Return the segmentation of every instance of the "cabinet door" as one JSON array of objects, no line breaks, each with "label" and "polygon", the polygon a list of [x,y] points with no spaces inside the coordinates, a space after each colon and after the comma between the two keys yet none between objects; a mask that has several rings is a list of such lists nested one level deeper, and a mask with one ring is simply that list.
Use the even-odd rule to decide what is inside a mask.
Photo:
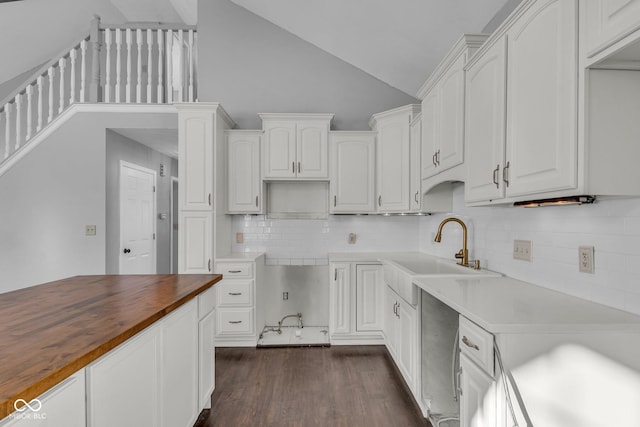
[{"label": "cabinet door", "polygon": [[396,356],[396,345],[398,324],[396,312],[398,299],[396,294],[390,287],[386,286],[385,289],[386,293],[385,295],[384,318],[384,332],[386,341],[386,345],[389,352],[395,360]]},{"label": "cabinet door", "polygon": [[199,412],[203,409],[211,407],[211,396],[215,388],[215,345],[214,341],[215,327],[215,310],[213,310],[199,321],[199,375],[198,379],[199,397]]},{"label": "cabinet door", "polygon": [[420,116],[411,123],[410,130],[410,212],[420,212],[422,203],[421,180],[421,136],[422,120]]},{"label": "cabinet door", "polygon": [[585,8],[586,22],[584,26],[585,29],[587,56],[591,57],[603,50],[640,27],[640,0],[590,0],[582,3],[582,1],[580,6]]},{"label": "cabinet door", "polygon": [[270,121],[264,123],[264,178],[291,178],[296,176],[297,165],[296,164],[296,126],[295,122],[289,121]]},{"label": "cabinet door", "polygon": [[505,107],[506,65],[505,61],[506,53],[506,39],[500,39],[487,52],[466,71],[466,130],[465,134],[467,155],[467,179],[465,184],[466,202],[486,201],[503,198],[505,193],[501,175],[505,152]]},{"label": "cabinet door", "polygon": [[227,133],[228,155],[228,165],[227,169],[228,179],[228,196],[227,213],[257,213],[261,212],[262,197],[261,192],[260,157],[260,136],[255,134],[234,133]]},{"label": "cabinet door", "polygon": [[203,274],[211,273],[212,269],[212,258],[213,236],[212,229],[213,217],[213,213],[195,212],[179,212],[179,229],[178,238],[179,242],[178,269],[181,274]]},{"label": "cabinet door", "polygon": [[85,371],[82,369],[36,398],[40,401],[41,406],[34,402],[30,404],[38,411],[27,409],[23,412],[16,412],[0,421],[0,427],[45,427],[49,426],[72,427],[86,427],[85,392]]},{"label": "cabinet door", "polygon": [[342,334],[351,332],[351,303],[350,280],[350,263],[332,263],[330,272],[331,276],[330,287],[330,334]]},{"label": "cabinet door", "polygon": [[465,84],[463,68],[466,60],[466,55],[461,55],[451,66],[438,84],[438,119],[439,129],[436,142],[436,160],[438,172],[446,170],[463,162],[464,158],[464,88]]},{"label": "cabinet door", "polygon": [[576,95],[577,57],[577,1],[555,1],[535,2],[514,25],[508,34],[507,125],[506,172],[507,196],[527,195],[536,193],[574,188],[577,183],[577,99]]},{"label": "cabinet door", "polygon": [[383,309],[384,299],[382,275],[382,266],[378,265],[356,265],[356,331],[382,331],[383,327]]},{"label": "cabinet door", "polygon": [[465,355],[461,353],[460,360],[462,374],[461,377],[461,383],[462,391],[460,399],[460,421],[462,427],[493,427],[498,425],[496,415],[496,403],[494,382],[492,378],[478,367]]},{"label": "cabinet door", "polygon": [[161,330],[159,325],[155,324],[94,362],[86,368],[87,380],[87,423],[92,427],[143,426],[155,427],[161,425],[160,414],[160,360]]},{"label": "cabinet door", "polygon": [[214,117],[212,113],[181,111],[179,115],[179,162],[180,166],[179,171],[179,202],[181,210],[188,210],[211,211],[213,200],[213,146],[214,142],[213,129]]},{"label": "cabinet door", "polygon": [[398,327],[397,352],[397,363],[408,385],[412,392],[416,390],[417,364],[417,350],[418,346],[417,327],[416,321],[417,317],[416,309],[412,307],[403,300],[399,300],[398,313]]},{"label": "cabinet door", "polygon": [[330,184],[332,199],[330,213],[366,213],[375,212],[375,193],[374,189],[375,183],[375,138],[373,134],[359,135],[355,133],[332,133],[330,142],[331,156],[331,179]]},{"label": "cabinet door", "polygon": [[397,118],[382,120],[378,124],[377,152],[378,156],[377,165],[378,212],[407,212],[409,208],[409,154],[410,149],[409,124],[406,116],[403,115]]},{"label": "cabinet door", "polygon": [[193,299],[162,320],[161,369],[161,425],[167,427],[185,427],[192,426],[195,422],[199,413],[198,406],[198,325],[197,300]]},{"label": "cabinet door", "polygon": [[297,174],[298,178],[328,178],[328,127],[324,122],[320,123],[313,121],[298,121],[296,134]]},{"label": "cabinet door", "polygon": [[439,124],[438,119],[438,92],[435,88],[422,100],[422,141],[421,145],[422,173],[422,179],[428,178],[439,172],[436,161],[436,144]]}]

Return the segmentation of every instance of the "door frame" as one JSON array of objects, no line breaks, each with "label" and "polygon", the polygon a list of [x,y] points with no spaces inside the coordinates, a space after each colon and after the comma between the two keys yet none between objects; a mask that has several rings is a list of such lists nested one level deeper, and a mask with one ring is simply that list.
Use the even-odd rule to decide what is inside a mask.
[{"label": "door frame", "polygon": [[[178,177],[172,176],[171,177],[170,204],[170,243],[171,247],[170,254],[170,274],[178,274],[177,267],[174,272],[174,261],[177,260],[178,255],[177,253],[178,247],[173,245],[177,243],[174,239],[174,222],[178,217],[180,208],[178,203],[176,210],[174,212],[174,204],[178,197],[175,193],[179,191],[178,187],[176,185],[179,181]],[[179,224],[176,221],[175,224]],[[179,228],[178,231],[179,234]]]},{"label": "door frame", "polygon": [[119,193],[118,197],[119,207],[119,229],[118,270],[119,274],[122,274],[123,262],[121,251],[123,250],[123,229],[122,225],[123,211],[123,202],[122,198],[124,193],[123,188],[124,183],[123,176],[123,169],[124,167],[142,172],[151,174],[153,178],[153,188],[154,186],[151,217],[153,228],[153,235],[152,256],[153,274],[157,274],[157,189],[157,175],[156,171],[133,163],[121,160],[119,162],[119,170],[118,174],[119,180]]}]

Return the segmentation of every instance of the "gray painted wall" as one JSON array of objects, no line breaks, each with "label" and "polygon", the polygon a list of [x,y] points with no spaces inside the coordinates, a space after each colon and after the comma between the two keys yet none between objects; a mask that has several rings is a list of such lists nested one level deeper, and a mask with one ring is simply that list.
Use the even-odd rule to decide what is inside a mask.
[{"label": "gray painted wall", "polygon": [[508,0],[505,4],[487,24],[483,29],[482,32],[487,34],[491,33],[497,29],[502,23],[515,9],[523,0]]},{"label": "gray painted wall", "polygon": [[[166,219],[162,220],[158,218],[156,224],[156,257],[158,274],[171,274],[171,207],[170,203],[171,187],[171,177],[178,174],[177,161],[150,148],[111,130],[106,130],[106,274],[119,274],[120,238],[120,195],[119,184],[120,164],[121,160],[156,171],[156,192],[157,214],[166,214]],[[160,163],[165,165],[165,177],[160,177]]]},{"label": "gray painted wall", "polygon": [[418,102],[415,98],[395,89],[368,74],[240,7],[227,0],[198,1],[198,60],[199,84],[198,97],[200,101],[220,102],[241,129],[262,128],[256,113],[263,112],[315,113],[335,113],[334,128],[344,130],[368,130],[368,120],[372,114],[400,106]]}]

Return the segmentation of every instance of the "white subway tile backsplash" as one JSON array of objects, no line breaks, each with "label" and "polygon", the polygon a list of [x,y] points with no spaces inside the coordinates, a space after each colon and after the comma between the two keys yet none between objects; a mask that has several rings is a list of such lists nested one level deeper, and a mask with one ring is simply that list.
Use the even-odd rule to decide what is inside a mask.
[{"label": "white subway tile backsplash", "polygon": [[[485,267],[528,282],[640,314],[640,198],[598,200],[594,205],[568,206],[533,209],[523,209],[507,207],[491,207],[477,208],[464,206],[464,185],[457,185],[454,191],[454,214],[469,221],[471,230],[469,244],[471,258],[486,259]],[[462,247],[459,235],[448,237],[449,229],[443,234],[442,244],[433,243],[433,238],[438,225],[447,215],[440,214],[419,219],[420,251],[450,258]],[[578,246],[595,246],[595,274],[578,272]],[[514,239],[532,240],[532,262],[514,260],[512,255]]]}]

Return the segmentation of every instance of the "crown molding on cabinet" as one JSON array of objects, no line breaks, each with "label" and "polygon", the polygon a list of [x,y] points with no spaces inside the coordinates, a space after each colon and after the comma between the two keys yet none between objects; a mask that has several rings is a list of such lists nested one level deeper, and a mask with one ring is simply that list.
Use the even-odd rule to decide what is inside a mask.
[{"label": "crown molding on cabinet", "polygon": [[433,72],[421,87],[417,93],[417,97],[422,100],[438,82],[460,55],[471,49],[476,50],[481,47],[490,35],[488,34],[463,34],[456,42],[442,60]]},{"label": "crown molding on cabinet", "polygon": [[398,114],[406,113],[410,114],[409,122],[412,122],[414,117],[421,112],[421,104],[410,104],[404,106],[382,112],[373,114],[369,121],[369,125],[371,129],[375,130],[376,122],[382,119],[389,117],[395,116]]},{"label": "crown molding on cabinet", "polygon": [[195,103],[178,103],[174,104],[175,108],[180,111],[193,111],[210,110],[220,114],[220,116],[226,124],[228,128],[233,128],[237,125],[224,109],[220,103],[216,102],[197,102]]}]

